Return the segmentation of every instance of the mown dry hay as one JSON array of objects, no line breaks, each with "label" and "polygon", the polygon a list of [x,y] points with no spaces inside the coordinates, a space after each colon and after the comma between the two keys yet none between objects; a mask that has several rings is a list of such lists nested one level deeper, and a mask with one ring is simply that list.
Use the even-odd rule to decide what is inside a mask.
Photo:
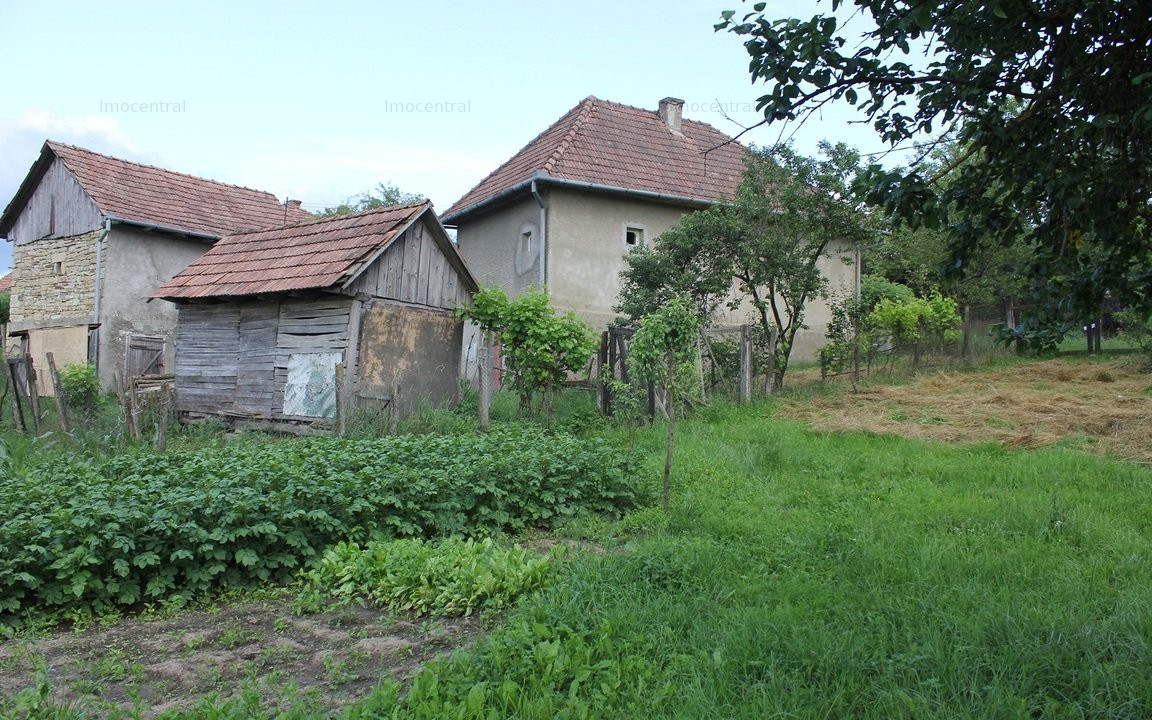
[{"label": "mown dry hay", "polygon": [[1142,461],[1152,461],[1152,376],[1137,358],[1102,361],[1049,360],[975,371],[955,371],[924,374],[903,385],[868,384],[855,394],[848,388],[816,396],[788,398],[780,403],[780,416],[805,420],[815,428],[827,430],[857,430],[948,442],[997,442],[1013,448],[1032,448],[1061,444],[1100,454]]}]

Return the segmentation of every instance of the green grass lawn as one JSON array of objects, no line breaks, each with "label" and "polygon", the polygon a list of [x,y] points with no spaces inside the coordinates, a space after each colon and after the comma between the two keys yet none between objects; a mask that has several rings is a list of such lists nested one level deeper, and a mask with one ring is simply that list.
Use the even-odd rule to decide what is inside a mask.
[{"label": "green grass lawn", "polygon": [[[861,434],[829,435],[774,421],[767,404],[745,409],[717,408],[680,425],[672,510],[665,527],[601,554],[574,558],[562,580],[541,597],[526,604],[471,655],[438,665],[418,683],[400,717],[528,717],[839,718],[949,717],[962,718],[1135,718],[1152,716],[1152,491],[1146,466],[1108,462],[1072,451],[1013,452],[994,446],[956,448]],[[654,489],[657,483],[662,437],[658,429],[641,437]],[[646,511],[626,525],[661,525],[658,513]],[[619,527],[590,525],[592,538],[618,533]]]}]

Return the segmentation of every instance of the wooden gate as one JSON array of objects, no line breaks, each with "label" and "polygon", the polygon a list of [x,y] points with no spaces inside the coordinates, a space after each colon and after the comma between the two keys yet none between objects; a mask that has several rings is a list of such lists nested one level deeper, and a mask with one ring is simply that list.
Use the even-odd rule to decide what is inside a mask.
[{"label": "wooden gate", "polygon": [[[615,380],[625,383],[633,383],[629,376],[627,363],[631,338],[636,331],[632,328],[610,326],[602,333],[599,357],[599,403],[601,412],[606,415],[611,415],[613,411],[612,405],[613,401],[610,381]],[[652,383],[648,383],[647,392],[647,414],[654,418],[656,403],[655,389]]]},{"label": "wooden gate", "polygon": [[149,375],[161,375],[165,374],[164,358],[166,346],[166,339],[162,337],[131,334],[127,337],[125,349],[125,373],[127,378]]}]

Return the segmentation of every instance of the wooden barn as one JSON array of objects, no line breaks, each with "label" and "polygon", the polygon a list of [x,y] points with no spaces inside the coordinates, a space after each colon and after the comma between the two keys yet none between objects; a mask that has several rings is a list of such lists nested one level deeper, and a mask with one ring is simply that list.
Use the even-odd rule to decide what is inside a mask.
[{"label": "wooden barn", "polygon": [[469,303],[477,285],[428,201],[272,229],[229,235],[152,295],[180,305],[175,340],[177,410],[185,420],[212,417],[236,423],[330,427],[339,409],[390,402],[398,390],[402,408],[425,402],[440,406],[458,399],[462,324],[454,309]]}]

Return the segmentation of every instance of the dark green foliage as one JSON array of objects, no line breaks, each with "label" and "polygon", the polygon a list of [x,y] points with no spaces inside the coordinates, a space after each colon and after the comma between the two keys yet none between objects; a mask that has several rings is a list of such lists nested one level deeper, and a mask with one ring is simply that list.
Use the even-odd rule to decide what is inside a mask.
[{"label": "dark green foliage", "polygon": [[0,325],[5,325],[9,322],[10,316],[10,293],[0,293]]},{"label": "dark green foliage", "polygon": [[1019,355],[1028,354],[1040,356],[1055,354],[1060,344],[1073,328],[1069,323],[1056,320],[1048,320],[1035,316],[1026,317],[1023,322],[1015,327],[1010,327],[1003,323],[996,323],[989,327],[989,333],[997,345],[1014,348]]},{"label": "dark green foliage", "polygon": [[874,275],[864,275],[861,279],[861,297],[862,311],[865,316],[873,311],[882,300],[887,299],[899,303],[905,303],[910,302],[915,298],[916,294],[912,289],[903,284],[891,281],[883,277]]},{"label": "dark green foliage", "polygon": [[919,164],[894,170],[872,165],[857,185],[871,202],[880,203],[914,225],[945,228],[956,269],[979,262],[988,243],[1023,244],[1032,252],[1027,272],[1037,288],[1079,312],[1097,306],[1104,285],[1121,303],[1152,307],[1152,163],[1152,51],[1148,3],[1093,0],[926,2],[919,0],[832,0],[825,10],[808,17],[769,19],[761,2],[739,20],[735,11],[725,11],[718,26],[743,37],[753,80],[766,82],[769,91],[758,100],[767,122],[805,119],[831,100],[849,103],[893,147],[943,135],[964,150],[949,167],[938,169]]},{"label": "dark green foliage", "polygon": [[326,547],[340,540],[365,541],[372,537],[423,537],[482,534],[551,525],[582,512],[615,513],[632,506],[637,499],[630,458],[604,443],[533,428],[502,428],[485,435],[391,437],[370,441],[317,439],[163,454],[130,453],[105,461],[57,460],[0,487],[0,621],[11,622],[20,611],[93,610],[157,599],[177,603],[216,587],[285,580],[314,561]]}]

